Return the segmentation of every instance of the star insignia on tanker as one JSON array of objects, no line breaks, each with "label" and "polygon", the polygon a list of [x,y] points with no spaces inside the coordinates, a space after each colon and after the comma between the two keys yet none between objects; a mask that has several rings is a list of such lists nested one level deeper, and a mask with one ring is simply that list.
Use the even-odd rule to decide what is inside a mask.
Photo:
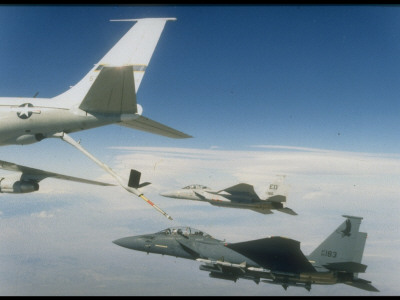
[{"label": "star insignia on tanker", "polygon": [[25,103],[21,105],[20,105],[18,110],[17,112],[17,116],[22,119],[28,119],[34,113],[40,113],[40,111],[36,111],[32,110],[33,106],[31,103]]}]

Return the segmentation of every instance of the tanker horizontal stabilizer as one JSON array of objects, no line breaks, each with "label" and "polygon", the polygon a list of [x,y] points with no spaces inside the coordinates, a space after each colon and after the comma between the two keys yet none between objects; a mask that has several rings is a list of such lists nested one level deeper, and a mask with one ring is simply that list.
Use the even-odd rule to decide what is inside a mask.
[{"label": "tanker horizontal stabilizer", "polygon": [[152,120],[144,116],[140,116],[136,119],[122,122],[117,124],[122,126],[139,130],[172,138],[190,138],[193,137],[182,132]]}]

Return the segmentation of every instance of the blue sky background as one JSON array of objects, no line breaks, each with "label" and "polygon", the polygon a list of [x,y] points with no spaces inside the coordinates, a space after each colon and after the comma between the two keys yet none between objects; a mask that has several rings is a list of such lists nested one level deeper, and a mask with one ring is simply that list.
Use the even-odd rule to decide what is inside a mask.
[{"label": "blue sky background", "polygon": [[[1,5],[0,10],[0,97],[31,97],[38,91],[40,97],[54,97],[78,82],[131,27],[132,23],[108,22],[112,18],[177,17],[177,22],[167,22],[137,95],[146,116],[192,135],[193,139],[175,140],[113,125],[72,134],[88,150],[124,176],[128,176],[130,167],[143,171],[143,180],[154,182],[145,190],[151,199],[175,218],[173,224],[140,200],[118,187],[96,188],[46,179],[38,193],[27,195],[1,195],[0,214],[0,294],[5,295],[262,295],[310,295],[306,290],[292,288],[285,293],[280,286],[256,285],[248,281],[240,281],[236,284],[211,280],[206,273],[198,270],[198,263],[157,256],[146,256],[114,246],[110,241],[124,236],[154,232],[173,225],[188,225],[199,228],[219,238],[235,242],[271,235],[284,235],[301,241],[303,250],[307,255],[342,222],[342,213],[364,216],[361,228],[369,233],[364,258],[369,266],[362,278],[370,279],[386,295],[398,295],[399,267],[398,250],[400,241],[398,216],[400,183],[399,122],[400,62],[400,6],[392,6],[44,6],[15,6]],[[194,183],[205,184],[219,189],[241,182],[253,183],[260,196],[274,175],[285,173],[291,188],[287,205],[300,213],[295,218],[277,213],[267,217],[247,211],[215,208],[202,203],[187,203],[158,196],[161,191]],[[55,172],[99,180],[113,180],[84,155],[58,140],[49,139],[29,146],[6,146],[0,148],[0,159]],[[313,288],[311,295],[369,295],[359,289],[337,286]],[[171,275],[177,284],[170,285]]]},{"label": "blue sky background", "polygon": [[[138,102],[144,107],[144,115],[188,132],[196,138],[181,144],[185,146],[202,147],[217,146],[241,149],[249,144],[279,144],[353,151],[384,152],[396,152],[399,147],[398,133],[400,128],[398,117],[400,111],[399,96],[400,37],[398,31],[400,23],[398,6],[176,6],[131,7],[127,6],[30,6],[24,7],[2,6],[0,13],[2,25],[0,32],[1,42],[1,96],[32,96],[39,90],[39,97],[54,97],[79,81],[88,71],[130,27],[130,23],[109,23],[108,19],[157,16],[173,16],[179,20],[167,24],[138,93]],[[119,138],[115,142],[121,143],[120,135],[127,141],[138,135],[135,145],[176,145],[176,141],[110,127],[99,129],[107,139]]]}]

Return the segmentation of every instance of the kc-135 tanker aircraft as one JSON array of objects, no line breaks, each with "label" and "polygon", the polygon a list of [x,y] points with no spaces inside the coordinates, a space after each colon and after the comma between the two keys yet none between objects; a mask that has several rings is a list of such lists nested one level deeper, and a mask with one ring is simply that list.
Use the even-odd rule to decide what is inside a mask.
[{"label": "kc-135 tanker aircraft", "polygon": [[334,231],[309,255],[305,256],[300,249],[300,242],[292,239],[277,236],[237,243],[229,243],[213,238],[208,234],[196,229],[185,227],[170,228],[156,233],[127,237],[112,241],[117,245],[134,250],[178,257],[197,261],[201,263],[200,270],[209,272],[209,277],[236,281],[241,278],[252,280],[258,284],[261,281],[267,283],[281,285],[285,290],[290,286],[303,287],[310,291],[312,284],[327,285],[341,283],[372,292],[379,292],[370,282],[358,277],[358,273],[364,273],[367,267],[361,262],[366,241],[367,233],[359,232],[361,217],[343,215],[347,219]]},{"label": "kc-135 tanker aircraft", "polygon": [[124,189],[140,197],[170,219],[173,219],[148,199],[135,187],[127,185],[113,170],[92,155],[68,135],[70,133],[111,124],[115,124],[173,138],[187,138],[191,136],[150,119],[142,115],[143,109],[137,102],[136,95],[154,50],[157,44],[166,22],[176,18],[147,18],[143,19],[115,20],[111,21],[135,21],[136,23],[88,73],[74,86],[65,92],[52,98],[37,98],[36,96],[29,98],[14,97],[0,98],[0,117],[2,121],[0,128],[0,146],[7,145],[25,145],[35,143],[47,138],[59,138],[77,148],[114,177]]},{"label": "kc-135 tanker aircraft", "polygon": [[296,215],[298,214],[291,209],[282,205],[286,200],[286,196],[282,190],[283,179],[279,178],[275,182],[270,184],[266,194],[268,199],[260,199],[254,190],[253,186],[245,183],[241,183],[219,191],[215,191],[208,187],[203,185],[195,184],[190,185],[178,190],[164,192],[160,194],[165,197],[190,200],[207,202],[215,206],[245,209],[249,209],[262,214],[273,214],[272,210],[275,210],[292,215]]}]

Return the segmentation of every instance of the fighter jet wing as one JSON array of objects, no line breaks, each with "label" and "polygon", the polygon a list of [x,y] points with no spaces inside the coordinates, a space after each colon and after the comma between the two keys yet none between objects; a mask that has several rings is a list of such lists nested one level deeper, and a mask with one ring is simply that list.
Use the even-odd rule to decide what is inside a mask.
[{"label": "fighter jet wing", "polygon": [[51,177],[66,180],[78,182],[90,184],[105,186],[114,186],[114,184],[111,184],[95,181],[64,175],[32,168],[27,167],[20,165],[0,160],[0,168],[10,171],[21,172],[22,176],[21,178],[25,180],[30,180],[28,179],[34,180],[38,182],[46,178]]},{"label": "fighter jet wing", "polygon": [[273,212],[269,209],[257,208],[253,208],[250,210],[252,210],[259,213],[266,214],[273,214]]},{"label": "fighter jet wing", "polygon": [[286,213],[292,215],[299,215],[291,209],[287,207],[283,207],[285,208],[275,209],[278,211],[283,212],[281,213]]},{"label": "fighter jet wing", "polygon": [[281,237],[270,237],[272,238],[267,238],[238,243],[228,244],[227,247],[245,256],[254,261],[265,269],[269,269],[273,272],[285,272],[290,273],[311,272],[315,272],[315,269],[304,255],[300,249],[300,242],[295,240]]},{"label": "fighter jet wing", "polygon": [[224,191],[229,193],[232,195],[241,195],[253,198],[253,199],[260,200],[258,196],[254,190],[254,187],[251,185],[243,183],[242,183],[235,185],[225,189],[219,191],[216,193],[220,193]]},{"label": "fighter jet wing", "polygon": [[196,250],[198,249],[194,249],[192,244],[188,241],[182,240],[176,240],[186,252],[190,254],[194,259],[200,258],[201,257],[200,255]]},{"label": "fighter jet wing", "polygon": [[193,136],[191,136],[167,126],[152,120],[143,116],[139,116],[137,119],[129,121],[124,121],[116,124],[118,125],[126,127],[161,135],[172,138],[189,138]]}]

